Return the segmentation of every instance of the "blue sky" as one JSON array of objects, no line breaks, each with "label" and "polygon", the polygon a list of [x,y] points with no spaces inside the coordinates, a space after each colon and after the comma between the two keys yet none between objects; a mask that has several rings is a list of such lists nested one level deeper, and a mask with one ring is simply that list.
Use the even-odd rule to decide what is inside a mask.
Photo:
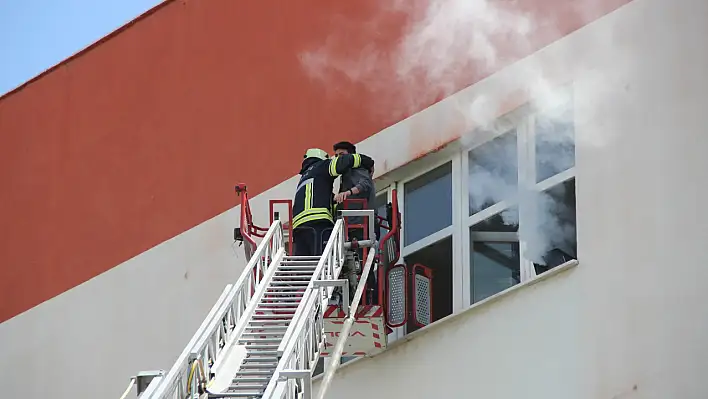
[{"label": "blue sky", "polygon": [[161,0],[0,0],[0,95],[4,94],[105,36],[154,6],[162,2]]}]

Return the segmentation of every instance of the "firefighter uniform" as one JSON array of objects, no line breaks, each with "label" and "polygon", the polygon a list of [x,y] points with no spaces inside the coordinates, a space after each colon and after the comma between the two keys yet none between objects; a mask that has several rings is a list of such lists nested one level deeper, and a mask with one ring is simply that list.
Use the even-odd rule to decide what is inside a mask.
[{"label": "firefighter uniform", "polygon": [[297,186],[293,206],[293,217],[292,224],[295,249],[294,254],[298,256],[312,256],[321,255],[334,223],[333,190],[334,182],[337,177],[353,168],[362,167],[369,169],[374,166],[374,161],[366,155],[356,154],[347,154],[329,158],[326,152],[320,149],[309,149],[305,154],[300,173],[301,177]]}]

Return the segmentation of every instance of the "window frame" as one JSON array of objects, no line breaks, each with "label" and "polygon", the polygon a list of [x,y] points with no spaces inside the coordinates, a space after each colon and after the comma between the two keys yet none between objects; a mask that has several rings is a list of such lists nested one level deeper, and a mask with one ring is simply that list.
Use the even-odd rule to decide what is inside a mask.
[{"label": "window frame", "polygon": [[[462,178],[461,173],[461,156],[462,152],[456,149],[454,152],[444,157],[431,159],[426,162],[423,158],[419,164],[396,183],[399,206],[402,214],[401,245],[399,263],[405,263],[405,257],[451,236],[453,251],[452,257],[453,263],[452,278],[453,302],[452,307],[454,313],[464,308],[462,293],[462,271],[463,267],[461,255],[461,237],[460,232],[464,222],[461,216],[462,191],[460,183]],[[405,208],[405,190],[406,184],[448,163],[451,163],[451,171],[452,191],[451,195],[452,219],[451,225],[407,245],[405,243],[405,229],[404,225],[406,221]],[[392,341],[403,337],[408,332],[405,325],[394,329],[390,337]],[[388,193],[390,199],[391,191]]]},{"label": "window frame", "polygon": [[[453,298],[452,310],[456,313],[473,305],[471,294],[471,277],[472,241],[499,242],[518,242],[520,250],[520,279],[522,284],[536,277],[534,263],[522,257],[526,246],[521,227],[518,232],[470,231],[472,226],[515,206],[519,213],[519,225],[525,223],[531,204],[520,204],[515,199],[501,201],[474,214],[469,215],[469,152],[512,130],[516,129],[518,188],[526,187],[538,192],[545,191],[576,177],[577,157],[574,156],[574,166],[536,183],[536,116],[544,112],[537,103],[529,102],[506,114],[497,118],[485,130],[471,134],[472,142],[461,140],[451,143],[443,150],[416,160],[387,176],[382,176],[378,183],[383,185],[377,192],[377,196],[386,193],[388,201],[392,200],[393,186],[397,188],[398,201],[402,217],[400,258],[398,263],[405,263],[405,257],[448,237],[452,236],[453,258],[452,282]],[[405,192],[406,184],[449,162],[451,163],[452,194],[452,224],[415,242],[406,245],[405,236]],[[389,337],[393,340],[403,337],[407,333],[405,325],[395,329]],[[571,88],[567,88],[569,95],[568,99],[573,109],[577,108]],[[574,133],[575,151],[577,155],[577,129]],[[578,129],[574,120],[573,128]]]},{"label": "window frame", "polygon": [[[517,158],[518,188],[527,187],[537,192],[542,192],[576,177],[577,159],[574,155],[574,166],[536,183],[536,115],[544,111],[531,102],[506,115],[499,118],[492,128],[493,134],[486,134],[483,140],[478,140],[474,144],[461,149],[461,169],[460,182],[463,192],[468,192],[469,174],[469,153],[475,149],[506,133],[512,129],[516,129],[517,139]],[[464,267],[461,273],[463,306],[468,307],[474,304],[471,295],[472,276],[471,265],[472,254],[471,235],[483,238],[485,234],[491,237],[497,234],[508,234],[506,238],[510,239],[512,234],[516,234],[520,249],[520,284],[537,277],[533,262],[523,257],[527,243],[520,227],[518,233],[485,232],[470,232],[471,227],[514,206],[518,206],[519,218],[519,225],[527,223],[531,208],[535,204],[525,202],[520,204],[517,200],[504,200],[469,216],[469,195],[462,195],[462,208],[467,216],[461,232],[461,263]],[[569,100],[574,110],[576,105],[574,96],[570,93]],[[497,241],[495,240],[478,240],[473,241]],[[509,242],[509,240],[503,240],[499,242]],[[573,129],[577,128],[574,122]],[[578,137],[576,131],[574,137]]]}]

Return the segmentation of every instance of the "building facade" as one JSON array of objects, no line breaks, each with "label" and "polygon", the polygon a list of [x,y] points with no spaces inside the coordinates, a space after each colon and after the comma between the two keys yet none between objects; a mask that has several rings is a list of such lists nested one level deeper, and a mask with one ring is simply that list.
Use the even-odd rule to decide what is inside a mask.
[{"label": "building facade", "polygon": [[233,184],[247,182],[256,221],[266,221],[269,199],[292,196],[303,150],[347,139],[376,160],[377,204],[386,203],[396,186],[402,211],[402,261],[433,268],[433,324],[419,331],[411,324],[392,333],[388,351],[342,365],[331,388],[338,398],[361,397],[628,398],[705,398],[701,372],[708,367],[708,321],[704,243],[708,218],[701,211],[706,189],[708,140],[703,116],[708,88],[708,2],[697,0],[530,1],[520,4],[452,1],[331,3],[322,1],[292,2],[275,8],[256,1],[244,5],[224,0],[211,2],[168,1],[110,37],[0,99],[0,133],[4,185],[0,333],[1,383],[12,397],[118,397],[132,375],[143,369],[169,368],[227,282],[236,280],[245,264],[243,251],[231,241],[239,212]]}]

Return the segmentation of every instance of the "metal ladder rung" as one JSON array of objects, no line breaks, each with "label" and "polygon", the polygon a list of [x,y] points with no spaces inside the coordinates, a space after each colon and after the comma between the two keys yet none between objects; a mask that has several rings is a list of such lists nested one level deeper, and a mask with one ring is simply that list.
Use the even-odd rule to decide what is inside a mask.
[{"label": "metal ladder rung", "polygon": [[[271,320],[266,319],[262,320],[252,320],[249,322],[249,326],[256,328],[261,327],[264,325],[279,326],[283,325],[287,327],[290,321],[290,319],[284,320]],[[253,323],[255,323],[261,323],[257,325]]]},{"label": "metal ladder rung", "polygon": [[305,275],[297,276],[299,275],[294,275],[278,276],[277,273],[274,277],[273,275],[273,281],[286,281],[290,280],[294,281],[311,280],[312,280],[312,275]]},{"label": "metal ladder rung", "polygon": [[[278,344],[268,344],[264,345],[252,344],[245,343],[246,350],[254,352],[257,351],[257,352],[268,351],[276,350],[278,346]],[[244,344],[244,341],[239,343]],[[277,353],[277,351],[273,353]]]},{"label": "metal ladder rung", "polygon": [[235,375],[238,376],[242,375],[245,376],[257,376],[255,375],[264,376],[270,376],[272,375],[272,371],[240,371]]},{"label": "metal ladder rung", "polygon": [[[280,331],[276,332],[257,332],[247,333],[245,332],[241,335],[248,337],[255,337],[253,338],[260,337],[273,337],[271,336],[281,337],[281,339],[284,334],[284,331]],[[264,338],[262,339],[266,339],[268,338]]]},{"label": "metal ladder rung", "polygon": [[248,326],[247,325],[246,330],[252,331],[256,331],[256,330],[260,331],[277,330],[287,330],[287,326]]},{"label": "metal ladder rung", "polygon": [[263,357],[270,358],[274,356],[278,356],[278,350],[270,351],[258,350],[260,351],[252,352],[248,352],[247,356],[251,356],[253,358],[258,358]]},{"label": "metal ladder rung", "polygon": [[240,387],[240,385],[235,385],[237,384],[246,383],[250,383],[267,382],[270,380],[271,376],[254,377],[239,377],[237,374],[237,377],[232,380],[233,386],[234,387]]},{"label": "metal ladder rung", "polygon": [[282,318],[292,318],[297,308],[284,309],[280,308],[257,308],[256,310],[264,313],[255,316],[272,316]]},{"label": "metal ladder rung", "polygon": [[241,384],[235,385],[229,388],[229,390],[235,390],[237,389],[242,390],[240,389],[247,390],[253,390],[264,389],[266,384],[251,384],[245,383],[247,384]]},{"label": "metal ladder rung", "polygon": [[[283,340],[279,338],[257,338],[255,339],[240,339],[239,342],[242,343],[250,342],[267,343],[273,343],[278,344]],[[249,346],[247,345],[247,347],[251,347]]]},{"label": "metal ladder rung", "polygon": [[[227,392],[219,394],[217,397],[224,398],[228,397],[239,398],[247,398],[251,399],[260,398],[263,393],[264,393],[264,389],[257,390],[253,390],[251,387],[250,390],[246,391]],[[246,389],[250,389],[245,387],[244,387]]]},{"label": "metal ladder rung", "polygon": [[298,276],[302,275],[303,276],[312,276],[312,272],[315,269],[312,269],[312,271],[299,269],[291,270],[280,270],[280,269],[274,273],[277,276],[291,276],[293,275]]},{"label": "metal ladder rung", "polygon": [[241,369],[260,370],[265,370],[269,371],[274,370],[277,366],[277,361],[273,359],[273,362],[249,362],[247,357],[244,362],[241,366]]}]

